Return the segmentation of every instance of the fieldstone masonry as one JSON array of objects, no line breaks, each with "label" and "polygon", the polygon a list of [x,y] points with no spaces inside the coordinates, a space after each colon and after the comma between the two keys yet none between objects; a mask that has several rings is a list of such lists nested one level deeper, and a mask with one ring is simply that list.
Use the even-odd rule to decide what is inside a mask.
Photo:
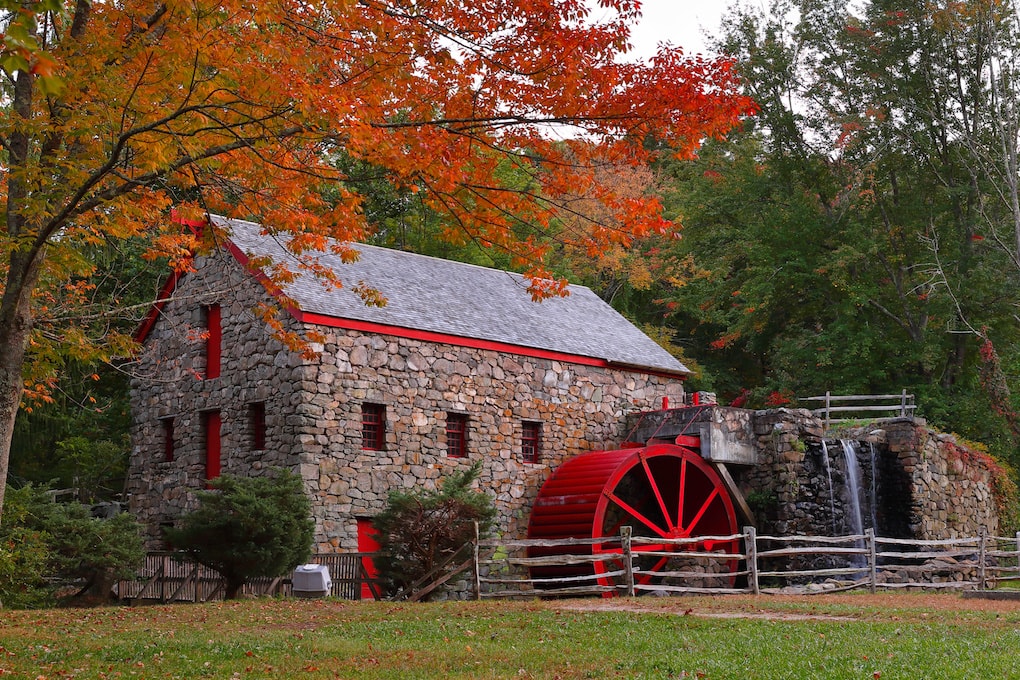
[{"label": "fieldstone masonry", "polygon": [[[857,450],[865,487],[870,487],[875,474],[877,533],[884,536],[929,540],[978,535],[981,530],[993,535],[998,529],[998,513],[993,491],[993,471],[985,458],[958,445],[954,437],[931,430],[922,419],[897,418],[883,420],[839,433],[840,438],[859,443]],[[834,505],[836,531],[846,533],[845,496],[839,495],[847,474],[833,450],[840,445],[835,435],[827,435],[820,420],[804,409],[782,409],[756,412],[754,419],[760,466],[740,469],[735,477],[756,513],[760,533],[827,535],[832,533]],[[836,498],[831,497],[821,458],[823,440],[828,449]],[[866,528],[872,525],[869,512],[863,521]]]},{"label": "fieldstone masonry", "polygon": [[[256,475],[278,466],[299,472],[313,502],[318,552],[357,550],[357,520],[381,512],[390,489],[436,486],[449,472],[482,460],[480,487],[494,496],[499,513],[499,532],[520,538],[525,534],[530,507],[541,484],[561,461],[584,451],[609,447],[622,439],[626,413],[656,408],[664,396],[677,403],[684,401],[683,383],[676,378],[335,328],[304,327],[289,316],[280,317],[284,328],[307,338],[309,329],[318,334],[308,346],[316,355],[309,359],[275,339],[254,311],[271,302],[269,296],[228,253],[198,259],[146,339],[133,392],[134,415],[133,446],[128,486],[130,509],[147,528],[148,547],[160,547],[160,528],[195,506],[194,492],[206,484],[204,414],[220,413],[223,473]],[[205,379],[203,306],[222,305],[222,369],[219,378]],[[362,407],[366,402],[386,407],[384,451],[362,450]],[[446,456],[446,414],[460,413],[468,415],[467,458],[457,459]],[[541,451],[538,464],[524,463],[521,454],[522,422],[541,423]],[[265,447],[253,449],[252,403],[265,406]],[[165,460],[164,436],[172,421],[173,460]]]}]

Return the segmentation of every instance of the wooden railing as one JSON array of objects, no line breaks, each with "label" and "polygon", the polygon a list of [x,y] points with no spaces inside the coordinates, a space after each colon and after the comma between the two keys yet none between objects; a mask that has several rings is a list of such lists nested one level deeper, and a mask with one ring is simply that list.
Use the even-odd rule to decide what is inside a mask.
[{"label": "wooden railing", "polygon": [[[651,591],[678,594],[709,593],[713,594],[778,592],[789,585],[801,585],[809,592],[831,592],[861,588],[875,591],[881,588],[964,589],[983,590],[1004,582],[1020,580],[1020,531],[1013,537],[983,535],[939,540],[920,540],[877,537],[870,529],[863,534],[834,537],[758,535],[750,526],[739,534],[676,539],[622,535],[617,539],[512,540],[484,539],[476,542],[474,595],[476,599],[597,594],[612,592],[628,596]],[[535,554],[576,549],[583,554]],[[542,569],[560,572],[552,576],[541,576]],[[722,548],[705,552],[706,542]],[[656,569],[641,569],[647,563],[655,563]],[[571,569],[586,573],[568,574]]]},{"label": "wooden railing", "polygon": [[[876,417],[914,417],[916,409],[913,396],[904,390],[899,394],[875,395],[833,395],[829,392],[822,396],[806,397],[797,398],[799,402],[824,402],[821,407],[812,409],[813,413],[823,419],[827,427],[830,423],[864,419],[873,419],[878,414],[883,414]],[[843,417],[851,414],[853,417]]]},{"label": "wooden railing", "polygon": [[[474,598],[499,598],[597,595],[613,592],[627,596],[656,591],[673,594],[770,593],[794,585],[811,592],[831,592],[863,588],[871,590],[912,588],[929,589],[983,590],[1010,581],[1020,581],[1020,532],[1013,536],[980,536],[930,540],[899,539],[875,536],[870,529],[862,534],[832,537],[759,535],[752,527],[733,535],[667,539],[631,535],[629,527],[622,527],[620,537],[588,539],[528,540],[480,539],[470,543],[466,561],[456,565],[453,574],[472,569]],[[120,597],[129,601],[202,602],[223,597],[223,582],[216,573],[175,553],[150,553],[137,580],[120,582]],[[329,566],[333,598],[360,599],[369,592],[381,600],[379,582],[368,577],[364,561],[371,553],[340,553],[315,555],[313,561]],[[291,591],[289,578],[257,579],[245,587],[245,594],[289,596]],[[449,570],[428,584],[400,596],[415,600],[450,579]]]},{"label": "wooden railing", "polygon": [[[118,594],[121,599],[129,601],[188,602],[205,602],[222,598],[224,594],[224,582],[217,572],[193,561],[183,553],[169,552],[153,552],[147,554],[143,566],[136,579],[119,581]],[[371,553],[324,553],[311,556],[311,563],[327,565],[332,581],[330,596],[344,599],[357,600],[365,598],[383,599],[380,580],[369,577],[366,560],[371,559]],[[257,596],[287,596],[291,594],[291,583],[289,577],[251,579],[244,587],[242,594]]]}]

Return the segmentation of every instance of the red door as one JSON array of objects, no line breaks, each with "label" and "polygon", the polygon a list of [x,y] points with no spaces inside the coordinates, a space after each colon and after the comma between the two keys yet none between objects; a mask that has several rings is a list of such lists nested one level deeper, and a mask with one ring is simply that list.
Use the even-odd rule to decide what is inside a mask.
[{"label": "red door", "polygon": [[[364,553],[372,553],[377,552],[380,546],[376,539],[377,533],[370,518],[357,518],[358,551]],[[371,557],[362,557],[362,564],[369,579],[374,579],[378,577],[378,572]],[[375,596],[369,584],[362,584],[361,599],[375,599]]]}]

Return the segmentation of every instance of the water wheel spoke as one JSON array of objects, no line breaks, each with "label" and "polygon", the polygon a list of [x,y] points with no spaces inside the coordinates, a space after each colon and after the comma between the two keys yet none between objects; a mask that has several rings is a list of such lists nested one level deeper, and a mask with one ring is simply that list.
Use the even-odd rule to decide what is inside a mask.
[{"label": "water wheel spoke", "polygon": [[614,525],[602,532],[602,535],[607,537],[610,536],[617,536],[621,527],[627,521],[627,517],[624,517],[617,521]]},{"label": "water wheel spoke", "polygon": [[667,530],[672,531],[675,527],[670,514],[667,508],[657,483],[652,473],[646,458],[642,454],[641,459],[641,463],[647,478],[666,523]]},{"label": "water wheel spoke", "polygon": [[701,506],[689,525],[686,527],[685,531],[688,535],[692,535],[696,526],[704,516],[709,507],[719,494],[719,488],[715,487]]},{"label": "water wheel spoke", "polygon": [[668,538],[668,534],[660,527],[648,519],[644,515],[620,498],[614,493],[610,492],[606,492],[607,497],[622,509],[654,532],[662,538]]},{"label": "water wheel spoke", "polygon": [[641,573],[636,580],[637,583],[641,585],[646,585],[651,582],[652,578],[658,575],[658,572],[665,566],[669,559],[669,557],[663,557],[653,566],[647,570],[641,570],[644,572],[646,571],[651,573]]},{"label": "water wheel spoke", "polygon": [[684,492],[686,481],[687,466],[688,462],[685,458],[680,460],[680,475],[678,497],[677,501],[678,505],[677,512],[677,527],[683,527],[683,516]]}]

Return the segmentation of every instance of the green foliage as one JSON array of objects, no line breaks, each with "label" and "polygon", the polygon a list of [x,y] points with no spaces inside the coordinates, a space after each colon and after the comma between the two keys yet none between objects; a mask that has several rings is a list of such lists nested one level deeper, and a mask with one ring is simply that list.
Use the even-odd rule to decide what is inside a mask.
[{"label": "green foliage", "polygon": [[3,524],[0,524],[0,605],[7,608],[35,608],[53,604],[52,588],[45,578],[48,566],[49,547],[47,534],[37,529],[26,526],[30,515],[30,505],[37,492],[30,487],[8,490]]},{"label": "green foliage", "polygon": [[301,478],[287,470],[280,470],[272,477],[242,477],[224,475],[210,482],[212,490],[199,492],[199,508],[181,518],[179,525],[166,531],[166,538],[173,546],[186,552],[197,561],[219,572],[226,582],[226,598],[233,599],[248,579],[256,577],[274,577],[284,575],[306,561],[310,554],[314,533],[310,503],[304,492]]},{"label": "green foliage", "polygon": [[496,514],[492,500],[487,494],[470,489],[482,469],[477,460],[471,467],[451,474],[437,490],[413,489],[409,491],[391,491],[385,510],[374,518],[373,524],[377,531],[380,548],[375,563],[381,575],[389,584],[390,590],[395,592],[409,587],[431,572],[474,539],[474,522],[478,521],[480,534],[485,535],[490,530]]},{"label": "green foliage", "polygon": [[88,506],[78,503],[55,503],[45,489],[28,486],[9,492],[3,525],[0,525],[0,599],[7,607],[34,607],[51,605],[58,590],[68,587],[104,599],[109,596],[109,587],[115,579],[132,577],[142,561],[144,553],[138,526],[131,515],[123,513],[109,519],[92,518]]}]

